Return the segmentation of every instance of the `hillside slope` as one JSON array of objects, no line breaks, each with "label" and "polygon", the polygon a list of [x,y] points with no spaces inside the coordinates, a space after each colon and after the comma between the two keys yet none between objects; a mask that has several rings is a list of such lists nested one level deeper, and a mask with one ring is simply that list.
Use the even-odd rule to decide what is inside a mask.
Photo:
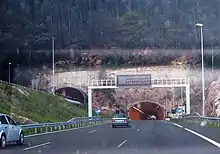
[{"label": "hillside slope", "polygon": [[[84,107],[80,108],[73,104],[67,102],[62,98],[58,96],[54,96],[48,93],[32,91],[33,90],[22,88],[24,87],[15,87],[4,83],[0,83],[0,113],[2,113],[11,114],[15,116],[14,118],[19,118],[20,121],[24,123],[29,123],[35,121],[36,122],[47,122],[66,121],[74,117],[85,116],[86,116],[87,112],[86,107]],[[28,119],[29,122],[28,121],[23,119]]]},{"label": "hillside slope", "polygon": [[196,22],[202,22],[207,30],[204,45],[212,46],[212,43],[219,45],[218,41],[220,32],[218,28],[220,19],[218,8],[220,4],[219,0],[214,0],[210,1],[204,0],[120,0],[68,0],[64,1],[56,0],[52,3],[48,0],[31,0],[27,1],[23,0],[12,1],[8,0],[3,0],[0,5],[1,14],[0,18],[2,26],[3,35],[0,35],[1,40],[0,44],[3,51],[16,51],[17,46],[25,46],[28,44],[29,48],[36,49],[51,49],[51,37],[55,35],[56,41],[56,47],[61,48],[70,46],[78,48],[107,47],[119,46],[123,48],[136,48],[150,46],[162,48],[167,47],[177,48],[181,47],[185,48],[199,46],[199,34],[196,30],[195,26]]}]

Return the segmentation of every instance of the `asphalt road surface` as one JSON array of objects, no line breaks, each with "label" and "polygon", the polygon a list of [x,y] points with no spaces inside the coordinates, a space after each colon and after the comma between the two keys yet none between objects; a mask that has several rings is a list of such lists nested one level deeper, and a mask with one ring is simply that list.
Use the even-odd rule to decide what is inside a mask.
[{"label": "asphalt road surface", "polygon": [[110,124],[103,125],[90,127],[64,132],[34,137],[26,138],[25,145],[21,146],[9,145],[5,150],[0,150],[0,154],[69,154],[149,154],[216,154],[220,154],[220,148],[212,143],[188,131],[173,124],[162,121],[132,121],[132,128],[111,128]]}]

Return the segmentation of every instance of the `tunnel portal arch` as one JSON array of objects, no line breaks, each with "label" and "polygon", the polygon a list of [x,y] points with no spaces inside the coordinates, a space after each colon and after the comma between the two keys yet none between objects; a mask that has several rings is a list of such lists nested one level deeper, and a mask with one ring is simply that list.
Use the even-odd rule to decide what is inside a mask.
[{"label": "tunnel portal arch", "polygon": [[168,109],[166,107],[159,103],[154,101],[146,100],[144,101],[142,101],[132,104],[129,109],[129,116],[131,119],[132,120],[146,120],[148,119],[150,115],[155,115],[157,120],[164,120],[166,115],[166,111],[168,111]]},{"label": "tunnel portal arch", "polygon": [[64,88],[60,88],[55,91],[55,94],[60,95],[66,98],[73,100],[78,101],[82,103],[87,103],[88,101],[88,96],[83,90],[72,87],[62,87]]}]

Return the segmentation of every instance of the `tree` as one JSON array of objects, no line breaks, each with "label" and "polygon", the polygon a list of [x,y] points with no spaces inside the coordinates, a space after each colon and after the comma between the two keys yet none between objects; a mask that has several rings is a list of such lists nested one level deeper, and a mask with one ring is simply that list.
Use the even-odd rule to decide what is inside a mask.
[{"label": "tree", "polygon": [[143,42],[142,42],[144,38],[144,31],[146,27],[144,17],[141,13],[133,12],[127,12],[121,17],[120,22],[120,26],[117,31],[117,35],[118,34],[116,39],[117,45],[121,45],[124,47],[133,48],[137,48],[141,47]]}]

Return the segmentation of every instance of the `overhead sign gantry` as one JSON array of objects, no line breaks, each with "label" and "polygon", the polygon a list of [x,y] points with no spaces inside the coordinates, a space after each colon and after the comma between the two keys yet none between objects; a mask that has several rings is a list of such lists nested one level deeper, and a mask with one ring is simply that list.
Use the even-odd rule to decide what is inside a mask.
[{"label": "overhead sign gantry", "polygon": [[88,84],[88,116],[91,117],[92,117],[92,90],[95,89],[114,89],[119,87],[124,88],[132,88],[137,87],[141,88],[145,87],[158,88],[179,87],[185,87],[186,89],[186,113],[189,114],[190,112],[190,86],[189,79],[187,78],[160,78],[152,79],[151,74],[134,74],[136,75],[130,74],[132,75],[116,75],[115,78],[108,79],[90,80]]},{"label": "overhead sign gantry", "polygon": [[151,74],[142,74],[140,75],[117,75],[116,82],[116,86],[119,87],[131,87],[135,86],[135,87],[139,86],[137,87],[142,87],[151,86]]}]

